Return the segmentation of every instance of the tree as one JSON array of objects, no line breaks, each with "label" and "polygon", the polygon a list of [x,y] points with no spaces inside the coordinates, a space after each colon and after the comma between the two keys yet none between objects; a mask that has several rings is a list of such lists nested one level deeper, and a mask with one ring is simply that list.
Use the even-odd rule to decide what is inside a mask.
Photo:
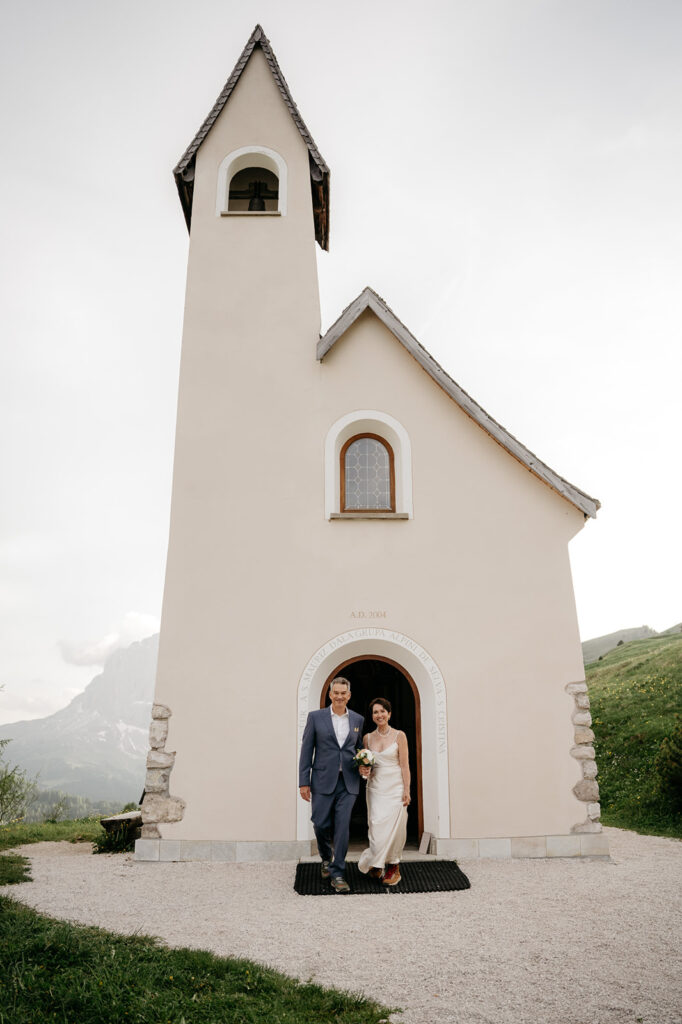
[{"label": "tree", "polygon": [[0,825],[8,823],[22,817],[27,807],[31,802],[36,790],[36,782],[28,777],[26,772],[17,766],[11,766],[4,761],[4,750],[10,739],[0,740]]}]

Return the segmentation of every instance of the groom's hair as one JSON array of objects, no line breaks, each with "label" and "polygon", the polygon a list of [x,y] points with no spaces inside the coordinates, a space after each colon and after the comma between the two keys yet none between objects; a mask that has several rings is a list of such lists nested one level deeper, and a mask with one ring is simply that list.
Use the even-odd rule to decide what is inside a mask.
[{"label": "groom's hair", "polygon": [[329,688],[329,693],[331,696],[331,691],[334,685],[341,685],[347,688],[348,692],[351,693],[351,685],[349,680],[344,677],[339,676],[334,678],[331,682]]}]

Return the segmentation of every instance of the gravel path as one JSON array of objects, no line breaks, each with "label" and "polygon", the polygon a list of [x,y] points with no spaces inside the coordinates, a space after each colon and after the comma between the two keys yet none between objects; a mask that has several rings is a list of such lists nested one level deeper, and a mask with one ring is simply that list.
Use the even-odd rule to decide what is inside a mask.
[{"label": "gravel path", "polygon": [[11,888],[11,896],[47,914],[124,933],[140,932],[158,936],[169,944],[202,948],[261,961],[298,978],[360,991],[404,1011],[391,1019],[410,1024],[682,1024],[682,842],[608,829],[613,860],[461,861],[473,887],[464,892],[407,895],[300,897],[292,891],[294,864],[134,863],[130,855],[92,856],[87,844],[47,843],[20,849],[32,860],[33,882]]}]

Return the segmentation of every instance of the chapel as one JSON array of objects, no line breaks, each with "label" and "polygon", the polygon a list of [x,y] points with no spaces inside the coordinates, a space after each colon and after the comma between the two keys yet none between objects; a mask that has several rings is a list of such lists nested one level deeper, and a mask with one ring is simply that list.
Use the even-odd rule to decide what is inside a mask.
[{"label": "chapel", "polygon": [[[298,796],[297,767],[301,735],[309,711],[325,705],[330,680],[340,673],[352,682],[351,708],[366,716],[369,700],[384,695],[393,703],[392,724],[406,732],[413,771],[407,841],[443,857],[607,856],[609,847],[601,829],[597,772],[567,545],[600,505],[544,463],[481,408],[434,359],[383,298],[367,286],[322,335],[315,249],[329,247],[330,172],[296,106],[268,39],[257,25],[218,98],[174,170],[189,243],[167,565],[138,861],[300,859],[314,852],[309,806]],[[363,798],[357,801],[350,840],[367,835]]]}]

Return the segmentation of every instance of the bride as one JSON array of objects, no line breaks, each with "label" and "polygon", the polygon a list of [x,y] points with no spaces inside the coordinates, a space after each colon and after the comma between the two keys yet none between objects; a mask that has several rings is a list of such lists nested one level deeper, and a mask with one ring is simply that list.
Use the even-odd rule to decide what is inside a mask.
[{"label": "bride", "polygon": [[410,776],[407,740],[404,733],[390,726],[391,704],[384,698],[375,698],[369,706],[376,729],[363,737],[363,745],[374,753],[375,763],[371,769],[360,770],[367,779],[367,800],[369,831],[369,848],[363,851],[358,862],[359,870],[381,880],[385,885],[396,885],[401,880],[399,861],[406,840],[407,808],[410,802]]}]

